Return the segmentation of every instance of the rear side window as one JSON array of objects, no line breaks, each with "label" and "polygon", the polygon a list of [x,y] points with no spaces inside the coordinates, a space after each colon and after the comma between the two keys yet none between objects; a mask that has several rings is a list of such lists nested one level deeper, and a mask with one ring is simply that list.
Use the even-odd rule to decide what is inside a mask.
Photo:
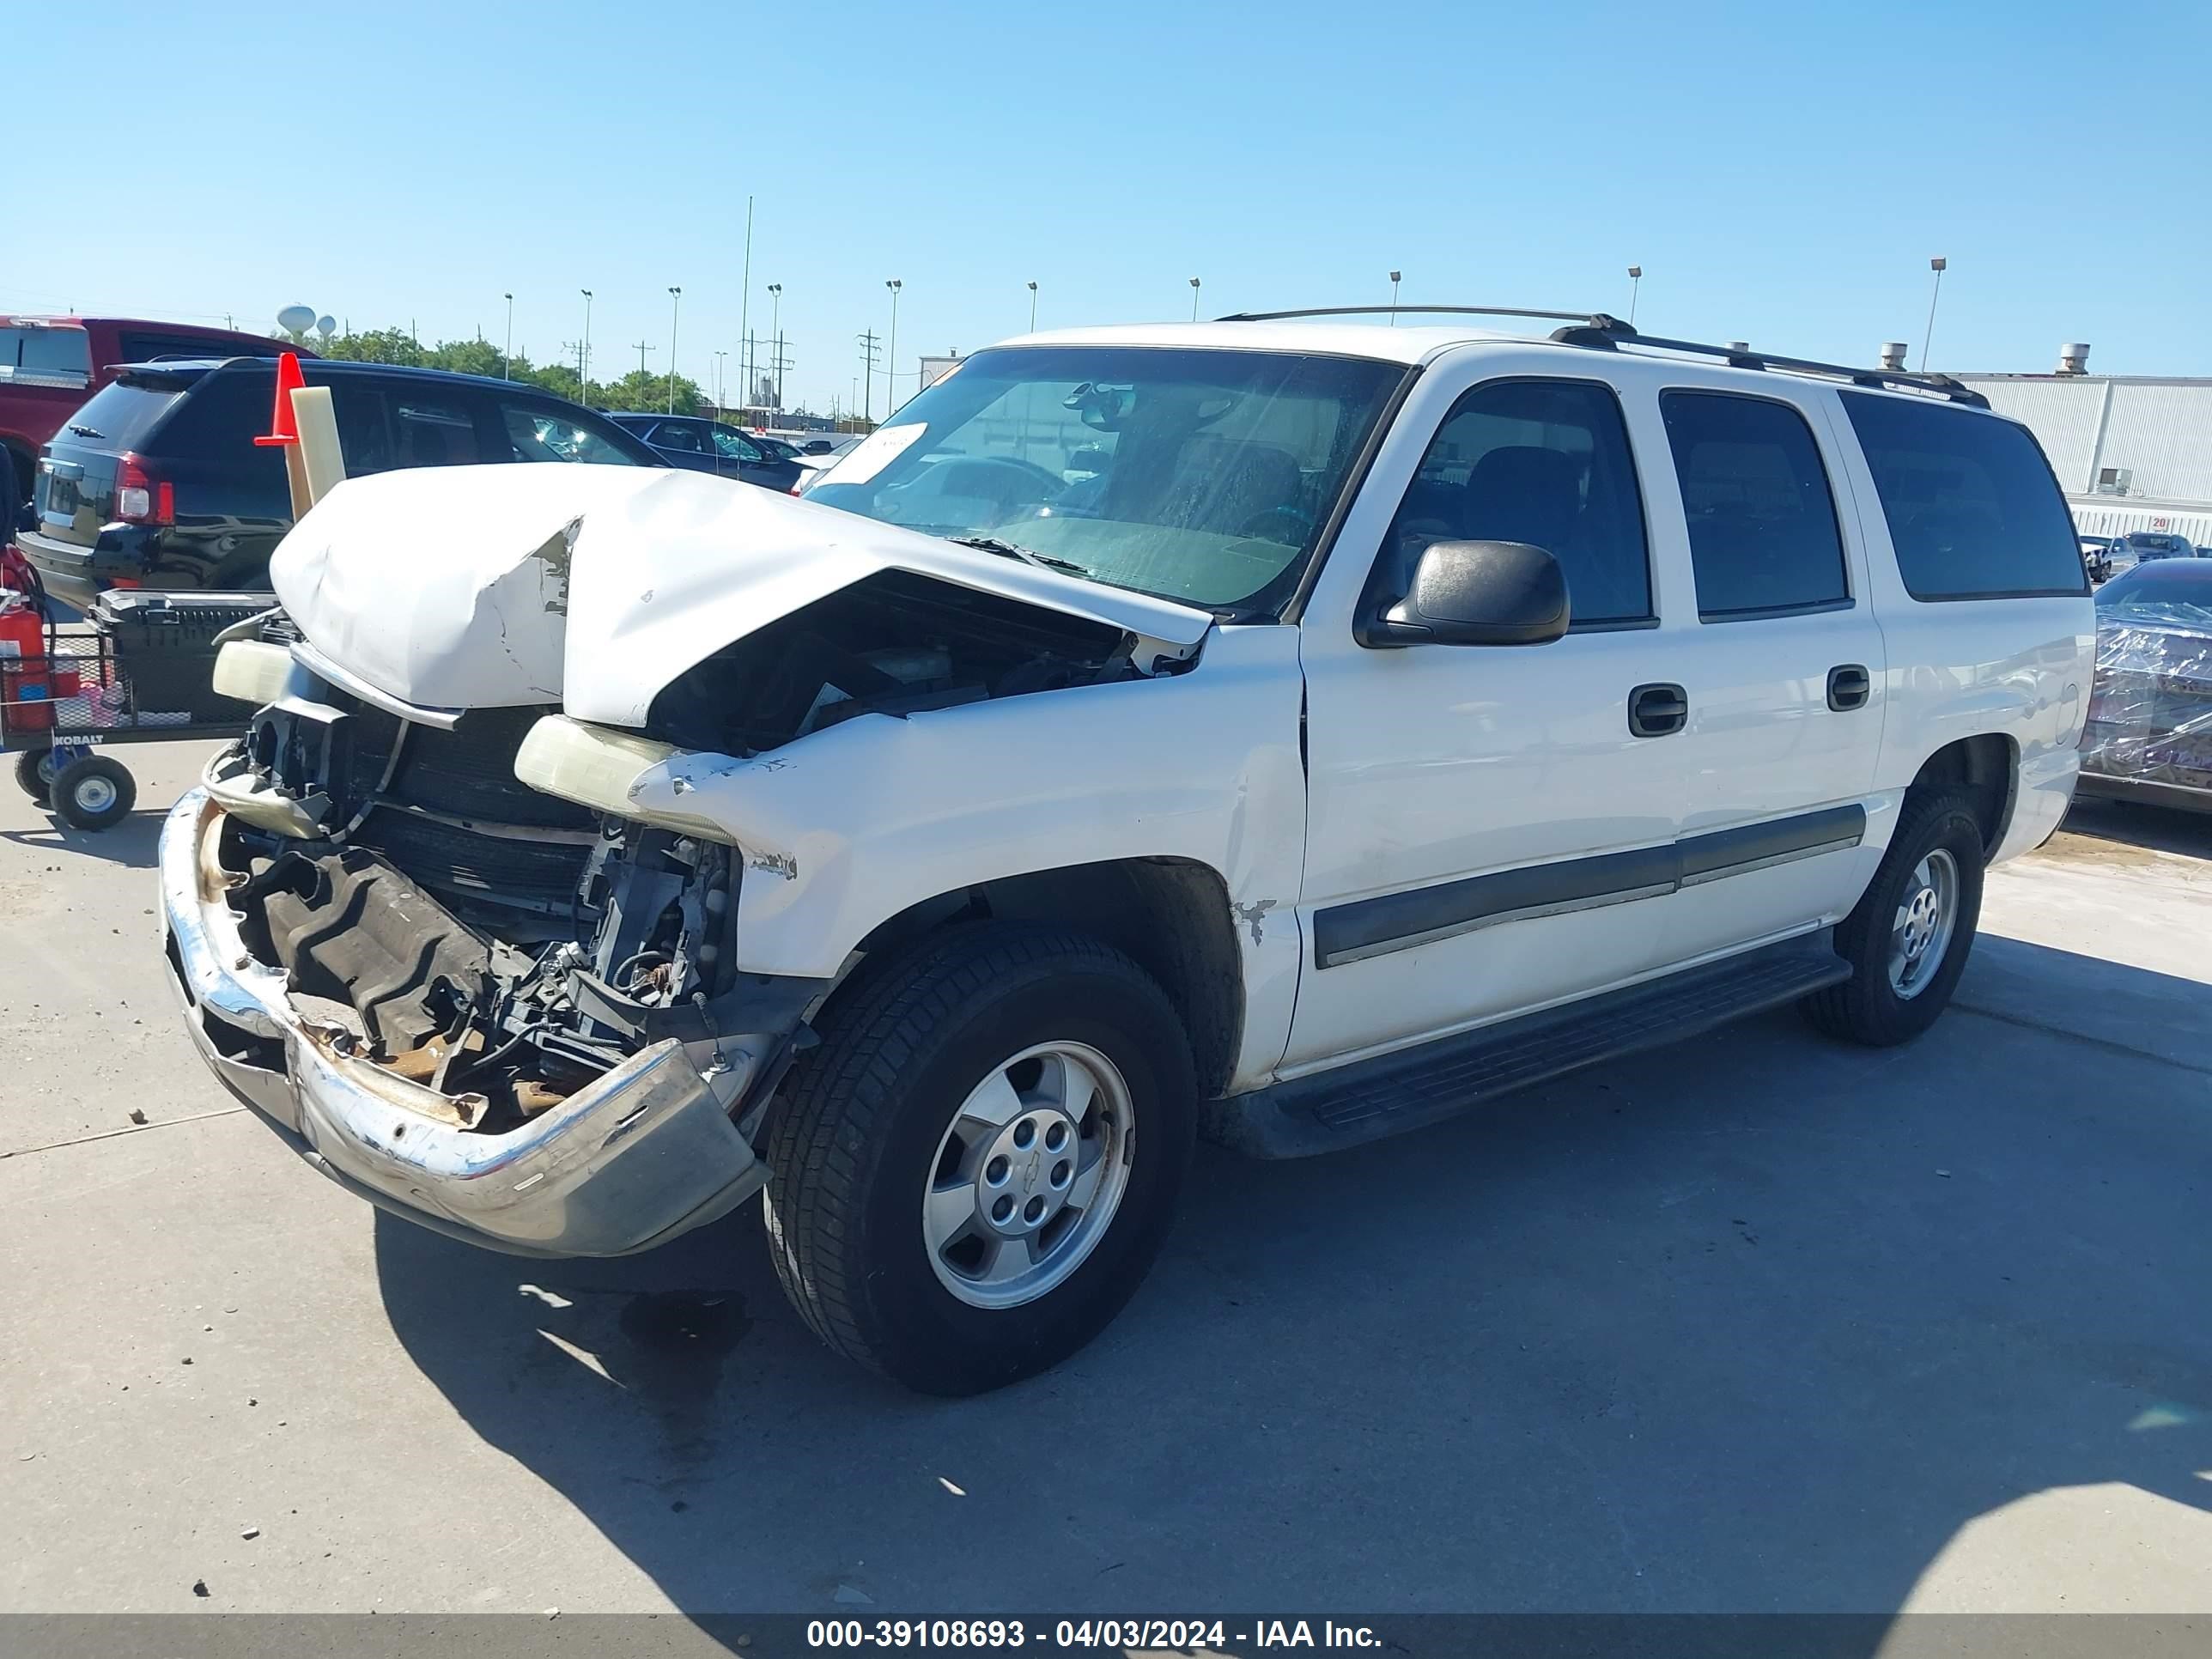
[{"label": "rear side window", "polygon": [[471,409],[461,401],[401,395],[393,399],[393,424],[397,447],[396,466],[407,467],[473,464],[482,459]]},{"label": "rear side window", "polygon": [[347,476],[359,476],[389,470],[392,465],[391,440],[386,421],[386,400],[382,392],[352,380],[333,378],[331,391]]},{"label": "rear side window", "polygon": [[232,477],[246,480],[280,503],[286,499],[283,451],[253,444],[253,436],[269,432],[273,406],[274,378],[266,373],[216,371],[197,380],[150,441],[150,453],[169,459],[190,461]]},{"label": "rear side window", "polygon": [[72,326],[48,327],[0,327],[0,380],[19,379],[27,381],[54,378],[84,380],[89,377],[92,365],[88,337],[83,329]]},{"label": "rear side window", "polygon": [[1651,617],[1649,562],[1641,500],[1619,404],[1610,388],[1587,381],[1530,380],[1488,382],[1465,393],[1439,427],[1400,509],[1384,553],[1390,568],[1381,575],[1402,594],[1424,547],[1442,539],[1511,540],[1542,547],[1558,560],[1567,580],[1571,621],[1575,625],[1632,623]]},{"label": "rear side window", "polygon": [[1850,603],[1842,546],[1830,483],[1810,428],[1795,407],[1771,399],[1692,391],[1663,392],[1660,404],[1679,480],[1687,523],[1700,615],[1709,618],[1753,617],[1839,606]]},{"label": "rear side window", "polygon": [[182,334],[170,335],[153,331],[125,330],[118,333],[117,344],[120,362],[127,363],[148,362],[163,358],[209,360],[243,356],[273,357],[284,348],[272,340],[264,350],[225,340],[214,340]]},{"label": "rear side window", "polygon": [[1947,405],[1847,391],[1839,395],[1869,466],[1905,588],[1917,600],[2081,594],[2088,590],[2074,522],[2044,454],[2027,430],[2011,422]]}]

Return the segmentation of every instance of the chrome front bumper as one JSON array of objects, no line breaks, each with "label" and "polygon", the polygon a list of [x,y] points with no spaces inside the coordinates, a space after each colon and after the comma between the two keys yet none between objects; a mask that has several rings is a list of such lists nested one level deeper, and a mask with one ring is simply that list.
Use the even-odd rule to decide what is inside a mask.
[{"label": "chrome front bumper", "polygon": [[161,836],[159,864],[168,958],[193,1041],[211,1069],[235,1093],[280,1127],[311,1164],[362,1197],[446,1234],[518,1255],[610,1256],[639,1251],[722,1216],[763,1186],[766,1172],[682,1047],[672,1040],[649,1045],[586,1090],[502,1136],[455,1128],[442,1096],[337,1049],[337,1030],[305,1019],[290,1002],[284,974],[252,959],[224,896],[232,878],[216,861],[223,810],[198,788],[172,809]]}]

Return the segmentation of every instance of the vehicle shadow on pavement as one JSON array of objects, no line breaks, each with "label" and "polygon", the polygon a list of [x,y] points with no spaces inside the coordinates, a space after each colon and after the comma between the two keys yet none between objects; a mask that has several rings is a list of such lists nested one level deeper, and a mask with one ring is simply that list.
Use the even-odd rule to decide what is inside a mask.
[{"label": "vehicle shadow on pavement", "polygon": [[32,856],[64,853],[94,859],[129,868],[149,869],[157,863],[159,835],[167,811],[166,807],[137,810],[106,830],[78,831],[51,816],[47,828],[0,830],[0,841],[18,844]]},{"label": "vehicle shadow on pavement", "polygon": [[[1101,1341],[1050,1375],[987,1398],[951,1402],[908,1396],[823,1351],[781,1302],[752,1208],[646,1257],[543,1264],[480,1253],[380,1214],[374,1246],[389,1321],[411,1357],[477,1432],[557,1489],[684,1613],[1191,1613],[1890,1611],[2049,1600],[2040,1568],[1929,1572],[1976,1519],[2051,1489],[2112,1484],[2191,1529],[2211,1501],[2212,1327],[2202,1316],[2212,1263],[2212,1066],[2136,1052],[2124,1024],[2096,1040],[1959,1007],[1915,1046],[1876,1054],[1821,1042],[1786,1012],[1517,1096],[1431,1131],[1326,1158],[1267,1165],[1201,1148],[1178,1230],[1144,1291]],[[2093,1560],[2112,1516],[2093,1501],[2027,1519],[2047,1561]],[[2212,1013],[2212,988],[2100,962],[2099,994]],[[2007,939],[2004,981],[2063,988],[2084,959]],[[2088,1600],[2173,1596],[2112,1578],[2111,1547]],[[2198,1587],[2203,1569],[2172,1547],[2144,1556]]]},{"label": "vehicle shadow on pavement", "polygon": [[2142,849],[2203,858],[2212,857],[2212,812],[2195,813],[2159,805],[2077,796],[2062,824],[2062,830]]}]

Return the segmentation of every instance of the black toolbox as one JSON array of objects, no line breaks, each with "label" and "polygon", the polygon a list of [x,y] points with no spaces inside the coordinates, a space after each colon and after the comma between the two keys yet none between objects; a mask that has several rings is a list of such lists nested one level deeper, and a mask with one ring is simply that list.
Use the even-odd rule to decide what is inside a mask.
[{"label": "black toolbox", "polygon": [[119,677],[139,719],[149,725],[162,723],[146,717],[166,714],[182,725],[185,720],[236,720],[241,705],[215,694],[210,683],[218,635],[230,626],[271,609],[273,598],[265,592],[179,592],[125,589],[100,593],[91,617],[113,657]]}]

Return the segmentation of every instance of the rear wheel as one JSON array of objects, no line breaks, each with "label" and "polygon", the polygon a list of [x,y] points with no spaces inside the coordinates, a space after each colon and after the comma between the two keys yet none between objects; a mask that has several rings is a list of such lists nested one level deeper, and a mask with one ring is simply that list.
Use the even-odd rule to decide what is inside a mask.
[{"label": "rear wheel", "polygon": [[984,922],[953,928],[861,983],[821,1022],[822,1047],[803,1064],[769,1133],[767,1220],[777,1273],[795,1308],[830,1346],[920,1391],[942,1395],[975,1394],[1048,1368],[1095,1337],[1132,1295],[1164,1239],[1194,1141],[1195,1085],[1187,1037],[1160,988],[1128,958],[1089,937],[1043,927]]},{"label": "rear wheel", "polygon": [[107,757],[95,754],[83,757],[60,768],[52,776],[52,808],[67,824],[82,830],[102,830],[126,817],[135,804],[136,783],[125,767]]},{"label": "rear wheel", "polygon": [[54,769],[52,749],[21,751],[15,757],[14,773],[16,785],[35,802],[43,807],[49,802]]},{"label": "rear wheel", "polygon": [[1977,929],[1983,882],[1983,838],[1971,799],[1961,793],[1942,793],[1911,799],[1866,894],[1836,932],[1836,949],[1855,969],[1852,980],[1808,997],[1802,1006],[1813,1024],[1831,1035],[1877,1048],[1903,1042],[1927,1030],[1947,1006],[1964,967]]}]

